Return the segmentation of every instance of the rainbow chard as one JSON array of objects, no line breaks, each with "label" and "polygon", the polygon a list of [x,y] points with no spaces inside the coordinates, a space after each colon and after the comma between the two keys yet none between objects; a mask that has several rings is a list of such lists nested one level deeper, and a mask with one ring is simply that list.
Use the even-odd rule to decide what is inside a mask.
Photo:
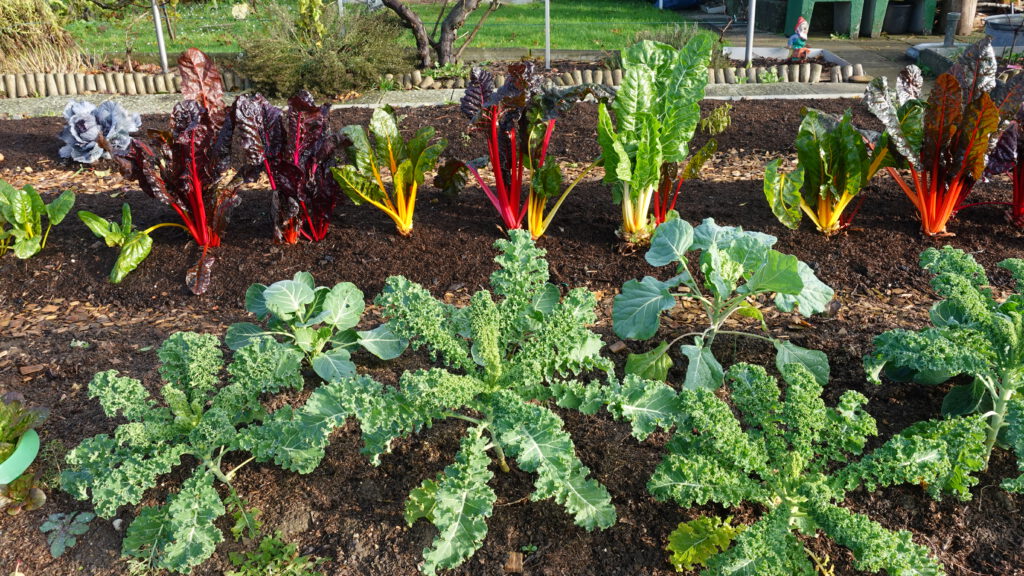
[{"label": "rainbow chard", "polygon": [[[668,45],[649,41],[638,43],[622,52],[625,70],[622,84],[611,106],[615,122],[603,102],[599,105],[597,130],[605,171],[605,182],[613,185],[613,199],[622,206],[622,222],[619,233],[628,243],[647,244],[655,226],[649,215],[655,198],[674,202],[674,198],[659,196],[659,184],[662,180],[664,165],[684,162],[689,154],[689,144],[700,120],[699,100],[703,99],[713,39],[707,35],[701,34],[679,51]],[[662,222],[669,210],[661,210]]]},{"label": "rainbow chard", "polygon": [[219,246],[232,209],[241,201],[236,192],[241,181],[228,166],[233,124],[225,122],[226,112],[221,100],[223,93],[220,76],[210,60],[200,51],[191,48],[177,60],[182,76],[182,93],[187,98],[174,106],[171,118],[171,132],[152,132],[159,145],[157,152],[141,141],[133,138],[126,153],[117,157],[122,175],[138,182],[145,193],[175,209],[182,221],[182,226],[190,234],[202,251],[198,262],[187,271],[186,282],[193,294],[201,294],[208,290],[212,266],[215,260],[209,249]]},{"label": "rainbow chard", "polygon": [[[563,89],[541,87],[542,78],[535,74],[533,62],[520,62],[509,66],[507,83],[496,89],[490,72],[474,69],[461,104],[461,110],[487,138],[488,155],[495,182],[493,189],[484,181],[478,170],[488,163],[487,157],[467,162],[452,160],[442,168],[435,184],[443,190],[449,190],[462,182],[461,169],[469,170],[500,215],[506,230],[521,229],[525,218],[533,240],[542,236],[567,196],[596,164],[591,164],[569,187],[562,191],[562,176],[556,161],[548,155],[548,149],[557,117],[577,101],[591,94],[603,98],[612,95],[603,86],[585,85]],[[548,200],[552,198],[557,198],[549,209]]]},{"label": "rainbow chard", "polygon": [[337,140],[329,128],[329,105],[317,107],[310,92],[303,90],[289,99],[287,111],[282,111],[268,102],[262,95],[241,95],[235,101],[232,117],[241,134],[241,140],[247,161],[242,173],[246,180],[254,180],[261,172],[266,174],[273,192],[274,234],[276,242],[295,244],[300,237],[313,241],[320,241],[326,236],[331,215],[339,197],[340,189],[330,176]]},{"label": "rainbow chard", "polygon": [[1024,118],[1020,116],[1010,121],[997,142],[996,147],[991,151],[988,164],[985,170],[985,176],[989,177],[1010,172],[1013,187],[1012,200],[1008,205],[1009,209],[1007,217],[1014,225],[1024,228],[1024,156],[1021,152],[1022,144],[1022,130],[1020,125]]},{"label": "rainbow chard", "polygon": [[872,164],[864,138],[853,126],[849,110],[840,120],[813,109],[806,109],[796,140],[799,165],[793,172],[784,175],[779,169],[780,160],[774,160],[767,165],[764,181],[764,192],[774,214],[787,228],[796,229],[801,219],[801,210],[813,221],[817,229],[827,236],[833,236],[848,227],[857,210],[845,211],[873,176],[879,166]]},{"label": "rainbow chard", "polygon": [[215,259],[209,250],[220,245],[221,237],[227,224],[230,210],[240,202],[237,192],[239,182],[231,170],[226,170],[227,150],[218,145],[219,127],[214,124],[208,111],[195,101],[186,100],[176,105],[172,114],[172,132],[157,134],[160,143],[159,152],[155,153],[148,145],[136,139],[132,140],[127,155],[118,158],[122,174],[137,181],[146,194],[168,205],[178,213],[184,227],[202,250],[199,262],[187,271],[186,282],[193,293],[201,294],[209,288],[211,268]]},{"label": "rainbow chard", "polygon": [[[967,49],[950,71],[939,76],[926,103],[919,99],[920,71],[912,65],[902,74],[895,94],[889,90],[883,77],[870,84],[865,96],[867,106],[883,123],[885,131],[874,145],[873,166],[886,169],[912,202],[920,215],[923,233],[930,236],[947,234],[946,225],[958,210],[968,207],[964,200],[985,170],[987,152],[999,136],[1000,120],[1014,114],[1020,103],[1023,80],[1015,80],[1003,86],[997,86],[995,57],[990,38],[985,38]],[[910,176],[909,181],[898,169],[906,169]]]},{"label": "rainbow chard", "polygon": [[[425,180],[425,173],[433,170],[441,153],[447,146],[447,140],[443,138],[431,144],[435,131],[432,127],[423,127],[407,142],[402,139],[398,129],[398,120],[391,106],[375,109],[369,126],[374,138],[373,145],[361,125],[353,125],[343,128],[343,134],[351,144],[347,151],[354,164],[332,169],[334,178],[348,197],[357,205],[370,204],[385,212],[394,222],[399,233],[404,236],[411,235],[413,228],[413,217],[418,190]],[[390,192],[383,178],[385,168],[391,175]]]}]

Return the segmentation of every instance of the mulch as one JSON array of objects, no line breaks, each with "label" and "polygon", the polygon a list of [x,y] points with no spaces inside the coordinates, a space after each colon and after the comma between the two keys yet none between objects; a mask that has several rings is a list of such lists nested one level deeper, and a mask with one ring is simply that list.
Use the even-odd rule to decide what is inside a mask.
[{"label": "mulch", "polygon": [[[47,449],[34,468],[48,479],[62,466],[60,455],[86,437],[115,428],[86,393],[91,375],[113,367],[158,389],[156,348],[173,331],[190,330],[222,333],[230,323],[248,320],[243,296],[250,283],[270,283],[306,269],[322,286],[351,280],[372,300],[389,275],[403,274],[450,302],[459,303],[486,284],[494,266],[493,242],[504,234],[485,196],[473,186],[452,202],[427,187],[422,192],[412,237],[403,239],[383,213],[341,202],[327,238],[318,244],[275,245],[271,238],[269,192],[264,182],[246,189],[219,250],[211,290],[201,298],[189,294],[182,279],[198,253],[183,233],[158,230],[151,256],[119,286],[105,280],[116,256],[73,216],[54,229],[44,251],[26,262],[7,256],[0,263],[0,393],[15,389],[53,412],[40,432]],[[831,404],[848,388],[864,392],[881,431],[873,446],[918,420],[937,417],[946,387],[866,384],[860,362],[875,335],[895,327],[921,328],[935,297],[916,261],[924,247],[950,244],[970,252],[985,266],[997,291],[1012,289],[1011,277],[994,265],[1006,257],[1024,257],[1024,235],[1006,222],[998,205],[964,210],[951,224],[952,238],[923,238],[909,201],[887,178],[879,177],[868,189],[853,228],[834,238],[823,238],[806,222],[797,231],[784,228],[773,218],[762,193],[763,164],[774,157],[795,158],[793,144],[803,105],[838,113],[849,107],[860,125],[878,128],[857,101],[742,101],[733,103],[732,124],[718,139],[720,151],[699,180],[686,183],[678,209],[694,225],[705,218],[778,236],[778,249],[806,261],[837,292],[832,314],[809,319],[765,309],[772,333],[829,354],[833,379],[825,394]],[[408,491],[449,464],[464,427],[447,421],[403,441],[374,469],[359,453],[359,430],[352,422],[334,435],[324,463],[308,477],[287,473],[271,465],[253,464],[240,471],[235,488],[261,512],[265,525],[297,543],[301,552],[327,558],[323,573],[345,575],[411,575],[435,532],[427,522],[406,527],[402,515]],[[589,533],[576,527],[560,507],[549,501],[531,502],[532,477],[520,471],[496,475],[497,502],[482,549],[452,574],[506,574],[509,559],[522,554],[524,575],[666,575],[673,572],[663,547],[676,524],[706,513],[729,514],[748,524],[763,512],[755,507],[686,509],[651,499],[644,485],[663,453],[663,433],[641,444],[604,413],[592,417],[561,411],[583,461],[611,492],[620,522],[608,530]],[[908,530],[957,576],[1024,574],[1022,498],[998,490],[1000,479],[1017,473],[1013,458],[998,450],[969,503],[932,500],[917,486],[851,493],[847,505],[892,529]],[[624,281],[648,275],[664,278],[672,271],[650,268],[640,251],[626,251],[614,234],[620,217],[607,187],[595,173],[571,195],[540,244],[547,252],[553,282],[567,287],[585,286],[599,294],[599,320],[595,328],[609,345],[618,341],[609,323],[612,299]],[[69,188],[77,193],[76,207],[112,218],[129,202],[138,227],[174,220],[174,213],[101,164],[95,170],[61,162],[57,156],[62,118],[0,120],[0,177],[17,186],[31,184],[47,195]],[[51,485],[44,509],[0,520],[0,573],[10,573],[19,563],[24,574],[124,574],[127,566],[119,557],[123,528],[139,511],[126,506],[115,521],[97,519],[77,547],[53,561],[39,526],[47,514],[89,509]],[[551,149],[567,171],[578,170],[599,154],[595,131],[596,105],[580,105],[558,123]],[[466,133],[467,123],[455,106],[399,110],[405,133],[430,124],[449,140],[449,155],[468,160],[486,153],[482,139]],[[668,315],[655,341],[626,343],[624,351],[610,354],[621,367],[628,352],[644,352],[659,340],[700,326],[698,311],[682,306]],[[757,342],[721,337],[715,352],[725,365],[741,360],[771,364],[770,351]],[[389,364],[358,355],[359,368],[388,383],[405,369],[423,367],[427,360],[416,353]],[[803,540],[809,550],[831,561],[837,575],[855,574],[850,553],[824,538]],[[229,569],[228,552],[253,549],[252,543],[226,542],[195,574],[213,575]],[[161,504],[192,468],[188,461],[147,494],[144,505]],[[1004,178],[977,186],[976,201],[1005,200],[1011,187]],[[369,109],[334,112],[334,125],[368,122]],[[167,116],[145,116],[143,129],[164,127]],[[305,393],[285,395],[281,400],[300,404],[314,385],[311,377]],[[678,357],[669,382],[681,382],[685,371]],[[736,326],[753,332],[757,326],[737,320]],[[705,114],[722,103],[704,102]]]}]

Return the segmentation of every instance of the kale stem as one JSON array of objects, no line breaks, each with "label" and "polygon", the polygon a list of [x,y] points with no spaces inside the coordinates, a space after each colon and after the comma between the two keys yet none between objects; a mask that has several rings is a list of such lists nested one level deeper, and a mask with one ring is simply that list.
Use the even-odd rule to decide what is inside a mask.
[{"label": "kale stem", "polygon": [[503,473],[510,473],[510,468],[507,463],[504,451],[500,444],[494,436],[495,435],[491,434],[492,444],[495,450],[496,454],[498,458],[498,463],[500,468]]},{"label": "kale stem", "polygon": [[1012,397],[1015,391],[1012,387],[1006,386],[1001,392],[993,395],[993,413],[990,418],[985,446],[986,450],[985,457],[985,469],[987,470],[989,460],[993,449],[997,441],[1000,430],[1005,424],[1005,418],[1009,401]]},{"label": "kale stem", "polygon": [[454,418],[466,421],[482,427],[486,427],[487,423],[479,419],[474,418],[461,414],[457,412],[449,412],[445,415],[448,417]]},{"label": "kale stem", "polygon": [[745,332],[728,330],[722,330],[717,332],[720,334],[726,334],[730,335],[739,336],[749,337],[762,340],[768,342],[774,343],[775,339],[757,334]]},{"label": "kale stem", "polygon": [[233,478],[237,471],[249,463],[254,460],[255,456],[251,456],[251,457],[247,459],[235,467],[225,474],[226,477],[230,479]]}]

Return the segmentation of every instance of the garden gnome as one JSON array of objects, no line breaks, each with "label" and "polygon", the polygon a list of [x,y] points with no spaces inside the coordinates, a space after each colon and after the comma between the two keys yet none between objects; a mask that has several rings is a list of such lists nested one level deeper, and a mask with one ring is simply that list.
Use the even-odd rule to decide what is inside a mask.
[{"label": "garden gnome", "polygon": [[803,60],[807,57],[809,50],[806,45],[808,34],[809,24],[807,20],[802,17],[799,17],[795,27],[795,33],[789,37],[788,44],[790,51],[790,59],[795,61],[798,60]]}]

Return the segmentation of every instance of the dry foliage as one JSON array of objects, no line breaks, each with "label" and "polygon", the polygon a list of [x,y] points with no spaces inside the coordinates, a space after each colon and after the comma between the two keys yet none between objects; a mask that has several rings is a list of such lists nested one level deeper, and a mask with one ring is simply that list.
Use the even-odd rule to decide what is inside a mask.
[{"label": "dry foliage", "polygon": [[83,60],[76,44],[70,35],[60,27],[55,16],[45,0],[1,0],[0,5],[0,73],[55,72],[76,72]]}]

